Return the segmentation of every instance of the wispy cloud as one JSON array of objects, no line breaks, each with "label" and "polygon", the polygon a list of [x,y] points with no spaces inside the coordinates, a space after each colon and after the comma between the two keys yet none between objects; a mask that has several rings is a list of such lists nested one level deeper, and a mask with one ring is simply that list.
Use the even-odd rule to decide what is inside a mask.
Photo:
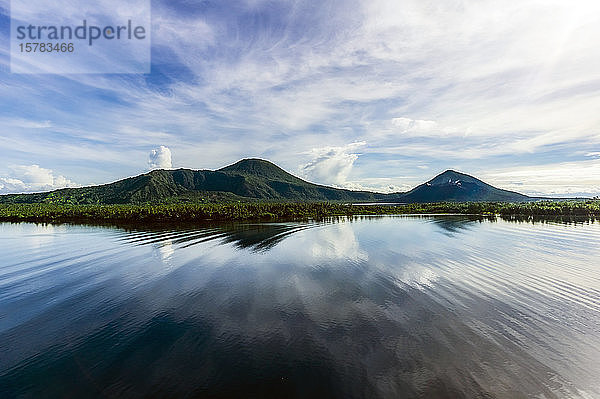
[{"label": "wispy cloud", "polygon": [[481,172],[482,178],[487,179],[492,183],[501,187],[518,191],[533,195],[582,196],[592,196],[600,193],[600,159],[580,162],[568,162],[516,168],[508,168],[490,173]]},{"label": "wispy cloud", "polygon": [[29,120],[17,118],[5,118],[0,121],[0,125],[6,128],[36,129],[47,129],[52,127],[52,124],[50,120],[41,121],[37,120]]}]

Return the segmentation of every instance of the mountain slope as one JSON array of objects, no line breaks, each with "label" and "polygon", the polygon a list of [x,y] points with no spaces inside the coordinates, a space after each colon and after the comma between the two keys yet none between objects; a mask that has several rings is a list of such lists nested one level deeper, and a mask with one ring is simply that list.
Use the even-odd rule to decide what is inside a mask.
[{"label": "mountain slope", "polygon": [[453,201],[457,202],[476,201],[509,202],[517,202],[530,200],[530,197],[514,192],[496,188],[472,176],[451,170],[447,170],[429,181],[416,187],[401,197],[403,202],[415,203]]},{"label": "mountain slope", "polygon": [[493,187],[473,177],[454,171],[448,171],[406,193],[383,194],[364,191],[354,191],[329,187],[308,182],[294,176],[268,161],[259,159],[244,159],[232,165],[214,171],[182,169],[172,170],[155,170],[148,173],[107,184],[96,186],[63,189],[45,193],[5,195],[0,197],[0,203],[51,203],[74,204],[128,204],[178,202],[271,200],[276,201],[329,201],[368,202],[374,201],[393,202],[487,201],[522,201],[531,200],[527,196]]},{"label": "mountain slope", "polygon": [[114,204],[137,203],[154,203],[183,201],[275,200],[312,201],[373,201],[382,199],[384,195],[375,193],[354,191],[333,188],[307,182],[290,174],[268,161],[256,159],[246,159],[216,171],[180,169],[176,170],[155,170],[145,174],[129,178],[105,185],[64,189],[43,193],[10,195],[0,196],[0,203],[30,203],[47,202],[81,204]]},{"label": "mountain slope", "polygon": [[243,177],[244,192],[238,194],[254,198],[278,200],[277,199],[311,201],[319,200],[360,201],[371,201],[383,198],[382,194],[363,191],[354,191],[334,188],[307,182],[285,171],[269,161],[258,159],[245,159],[217,171],[230,176]]},{"label": "mountain slope", "polygon": [[216,171],[234,175],[249,176],[290,183],[292,184],[301,185],[309,183],[287,172],[269,161],[255,158],[244,159]]}]

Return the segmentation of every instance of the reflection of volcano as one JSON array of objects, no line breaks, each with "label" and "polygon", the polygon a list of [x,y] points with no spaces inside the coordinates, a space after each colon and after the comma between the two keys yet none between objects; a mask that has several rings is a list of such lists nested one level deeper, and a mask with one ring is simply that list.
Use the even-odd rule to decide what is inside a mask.
[{"label": "reflection of volcano", "polygon": [[201,227],[185,226],[164,226],[150,225],[130,231],[123,239],[140,245],[155,244],[159,247],[168,245],[172,251],[173,246],[184,248],[210,241],[217,240],[227,243],[231,243],[239,248],[246,248],[255,251],[263,251],[272,248],[289,235],[313,226],[312,224],[284,223],[263,223],[259,224],[221,224],[214,227],[209,225]]},{"label": "reflection of volcano", "polygon": [[[480,216],[471,215],[442,215],[444,216],[428,217],[430,221],[442,229],[445,234],[452,235],[471,228],[475,225],[482,222],[485,219]],[[487,217],[486,220],[490,220]]]},{"label": "reflection of volcano", "polygon": [[238,225],[231,228],[225,229],[224,234],[225,234],[224,241],[233,243],[240,248],[249,248],[257,251],[270,249],[276,245],[289,235],[299,231],[310,227],[310,225],[286,224],[248,224],[244,225]]}]

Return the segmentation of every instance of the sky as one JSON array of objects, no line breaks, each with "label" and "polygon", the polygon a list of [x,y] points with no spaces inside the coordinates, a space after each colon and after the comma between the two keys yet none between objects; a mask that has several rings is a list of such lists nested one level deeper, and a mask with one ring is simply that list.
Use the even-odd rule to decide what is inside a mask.
[{"label": "sky", "polygon": [[600,196],[600,3],[596,0],[363,0],[279,1],[245,0],[198,1],[184,0],[152,0],[151,70],[149,74],[22,74],[10,73],[10,1],[0,0],[0,193],[27,192],[111,182],[156,168],[216,169],[248,157],[266,158],[292,173],[313,182],[354,189],[366,189],[387,192],[407,190],[450,168],[468,173],[498,187],[533,195],[570,196]]}]

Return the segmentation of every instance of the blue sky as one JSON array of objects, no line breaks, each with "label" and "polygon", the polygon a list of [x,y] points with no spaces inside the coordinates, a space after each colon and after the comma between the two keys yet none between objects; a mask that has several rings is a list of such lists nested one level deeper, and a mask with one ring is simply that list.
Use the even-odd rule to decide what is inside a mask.
[{"label": "blue sky", "polygon": [[501,2],[484,0],[260,1],[152,1],[152,65],[150,74],[19,75],[10,73],[9,1],[0,0],[0,193],[33,191],[109,182],[157,167],[216,169],[246,157],[263,157],[310,181],[343,187],[389,191],[407,190],[450,167],[474,175],[494,185],[528,194],[564,195],[600,195],[600,3],[594,0],[510,0]]}]

